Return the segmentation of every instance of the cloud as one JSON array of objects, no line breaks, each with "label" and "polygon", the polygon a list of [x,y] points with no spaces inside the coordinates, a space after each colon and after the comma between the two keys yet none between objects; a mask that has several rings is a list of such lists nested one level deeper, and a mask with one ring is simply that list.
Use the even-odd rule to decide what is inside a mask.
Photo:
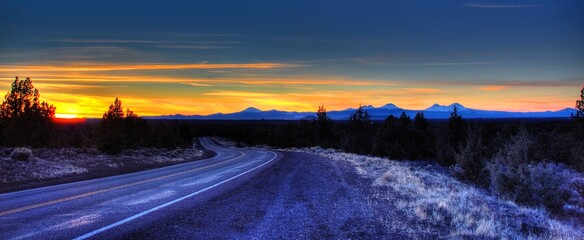
[{"label": "cloud", "polygon": [[[584,81],[584,79],[558,79],[554,80],[499,80],[477,81],[433,81],[432,84],[442,86],[479,86],[479,88],[487,86],[512,87],[568,87],[581,86]],[[421,84],[427,84],[425,81]]]},{"label": "cloud", "polygon": [[137,59],[147,59],[154,61],[161,58],[161,55],[154,53],[149,53],[137,50],[132,48],[120,46],[84,46],[80,47],[60,47],[37,50],[4,51],[0,53],[0,58],[8,58],[13,59],[10,63],[20,63],[28,65],[33,64],[30,59],[34,59],[34,63],[45,63],[49,62],[54,63],[59,62],[64,63],[95,62],[131,62]]},{"label": "cloud", "polygon": [[404,89],[403,91],[408,94],[432,94],[443,93],[444,91],[440,89],[430,88],[406,88],[408,89]]},{"label": "cloud", "polygon": [[[110,45],[127,44],[142,44],[151,47],[173,49],[197,49],[201,50],[216,49],[222,49],[235,48],[235,45],[239,44],[239,41],[223,41],[219,40],[215,41],[197,41],[185,40],[181,41],[157,40],[150,40],[128,39],[58,39],[56,40],[49,40],[50,42],[69,43],[94,44]],[[89,46],[85,47],[76,47],[80,49],[89,48],[95,48],[95,46]],[[100,45],[100,48],[108,48],[108,46],[104,47]]]},{"label": "cloud", "polygon": [[197,83],[185,83],[185,84],[198,87],[206,87],[215,86],[211,84]]},{"label": "cloud", "polygon": [[463,5],[463,7],[475,8],[490,9],[510,9],[529,8],[534,8],[541,7],[544,5],[538,4],[493,4],[473,3],[468,3]]},{"label": "cloud", "polygon": [[117,43],[126,44],[152,44],[169,43],[173,43],[170,41],[166,41],[144,40],[122,39],[59,39],[55,40],[48,40],[52,42],[69,43],[106,43],[119,44]]},{"label": "cloud", "polygon": [[59,90],[66,89],[70,90],[89,89],[103,89],[107,88],[106,86],[94,85],[73,84],[65,83],[50,83],[38,82],[34,84],[35,88],[42,89]]},{"label": "cloud", "polygon": [[128,44],[190,44],[236,44],[240,43],[239,41],[227,40],[200,40],[196,41],[188,40],[181,40],[177,41],[173,40],[154,40],[132,39],[58,39],[54,40],[47,40],[51,42],[70,43],[88,43],[95,44],[93,43]]},{"label": "cloud", "polygon": [[217,91],[215,92],[204,93],[203,95],[212,96],[235,97],[270,97],[275,95],[276,94],[266,93],[251,92],[235,91]]},{"label": "cloud", "polygon": [[[186,83],[186,84],[190,84],[194,83],[198,84],[203,83],[214,84],[212,83],[232,84],[236,84],[262,86],[290,86],[294,85],[307,86],[372,86],[391,86],[395,83],[384,81],[351,80],[347,79],[348,80],[305,79],[299,79],[271,78],[269,79],[193,79]],[[189,81],[187,78],[186,81]]]},{"label": "cloud", "polygon": [[49,65],[39,66],[41,65],[33,66],[8,66],[0,67],[0,72],[81,72],[104,71],[116,71],[139,70],[173,70],[196,69],[262,69],[283,68],[298,67],[301,65],[295,64],[260,62],[262,63],[205,63],[183,64],[135,64],[131,65],[127,64],[111,65],[99,65],[77,66],[73,65],[67,66],[55,66]]},{"label": "cloud", "polygon": [[508,86],[496,85],[487,85],[489,86],[485,86],[479,87],[480,90],[487,91],[500,91],[504,90],[508,88]]},{"label": "cloud", "polygon": [[156,47],[160,48],[179,49],[195,49],[200,50],[219,49],[227,49],[236,48],[232,46],[208,45],[157,45]]}]

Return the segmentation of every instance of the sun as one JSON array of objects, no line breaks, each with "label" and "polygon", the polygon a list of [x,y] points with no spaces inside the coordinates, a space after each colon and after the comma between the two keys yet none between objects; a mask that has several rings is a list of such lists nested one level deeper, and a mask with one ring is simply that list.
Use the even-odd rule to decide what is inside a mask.
[{"label": "sun", "polygon": [[56,113],[55,116],[57,118],[65,119],[69,119],[80,118],[77,115],[73,114]]}]

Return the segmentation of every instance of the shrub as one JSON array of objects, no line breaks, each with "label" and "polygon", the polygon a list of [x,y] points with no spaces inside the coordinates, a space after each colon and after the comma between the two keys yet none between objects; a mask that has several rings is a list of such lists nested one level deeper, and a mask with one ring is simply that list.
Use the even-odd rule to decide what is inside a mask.
[{"label": "shrub", "polygon": [[519,132],[501,151],[497,153],[488,167],[490,174],[490,188],[492,192],[501,197],[524,205],[545,207],[552,212],[557,213],[562,209],[569,199],[569,190],[568,183],[573,176],[572,172],[567,169],[563,164],[549,163],[542,163],[534,164],[528,160],[528,155],[529,147],[532,142],[524,128],[521,128]]},{"label": "shrub", "polygon": [[33,155],[31,150],[28,148],[15,148],[11,153],[10,155],[11,159],[19,161],[29,161],[33,159]]},{"label": "shrub", "polygon": [[584,218],[584,177],[580,176],[581,177],[576,177],[571,179],[566,186],[569,197],[567,204],[564,205],[563,208],[564,213],[578,216]]},{"label": "shrub", "polygon": [[474,127],[469,130],[465,147],[461,148],[460,153],[455,153],[456,164],[454,170],[454,175],[460,179],[466,181],[482,186],[487,186],[486,182],[487,174],[485,160],[483,157],[483,151],[482,136],[478,127]]},{"label": "shrub", "polygon": [[520,203],[525,202],[526,204],[545,207],[553,212],[557,212],[562,209],[569,197],[568,193],[567,184],[572,176],[563,164],[550,163],[540,163],[536,165],[527,165],[527,172],[529,176],[523,184],[526,184],[522,188],[526,190],[525,195],[530,196],[524,200],[520,194],[518,197],[518,202]]},{"label": "shrub", "polygon": [[529,137],[525,128],[521,128],[518,134],[512,138],[510,142],[506,144],[503,149],[498,152],[488,166],[490,177],[490,190],[503,198],[515,200],[519,191],[520,184],[525,178],[525,169],[523,166],[529,163],[528,158],[528,150],[532,142]]}]

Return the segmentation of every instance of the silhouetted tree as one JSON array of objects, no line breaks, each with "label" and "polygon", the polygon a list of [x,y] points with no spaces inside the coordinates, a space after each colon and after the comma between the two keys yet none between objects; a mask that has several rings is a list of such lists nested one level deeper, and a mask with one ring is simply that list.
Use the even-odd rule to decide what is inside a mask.
[{"label": "silhouetted tree", "polygon": [[[125,134],[125,148],[135,148],[147,145],[149,140],[147,138],[150,131],[150,127],[147,122],[132,111],[128,108],[126,112],[125,118],[123,120],[123,130]],[[121,100],[120,102],[120,108],[121,106]]]},{"label": "silhouetted tree", "polygon": [[96,128],[95,133],[97,147],[102,151],[109,154],[119,154],[123,149],[137,147],[143,145],[145,137],[148,133],[148,126],[146,122],[129,109],[127,109],[125,116],[121,100],[117,96],[114,102],[111,106],[110,104],[108,111],[104,113],[102,119]]},{"label": "silhouetted tree", "polygon": [[414,124],[417,129],[421,131],[427,132],[428,130],[429,125],[427,120],[424,116],[424,113],[422,112],[417,112],[414,119]]},{"label": "silhouetted tree", "polygon": [[331,120],[327,115],[326,108],[325,110],[324,105],[319,106],[317,113],[317,117],[315,121],[315,125],[316,129],[315,134],[315,140],[316,144],[322,147],[332,147],[333,143],[332,144],[333,138],[333,124]]},{"label": "silhouetted tree", "polygon": [[[120,120],[124,118],[124,113],[121,100],[120,100],[116,96],[116,98],[113,104],[109,106],[109,107],[108,111],[104,113],[103,118],[105,120],[111,121],[116,120]],[[128,109],[127,113],[128,113],[132,116],[134,115],[133,112]]]},{"label": "silhouetted tree", "polygon": [[478,185],[484,187],[488,187],[488,172],[486,168],[486,160],[484,157],[484,149],[485,149],[482,138],[481,130],[478,124],[469,129],[465,146],[460,148],[460,153],[455,153],[456,166],[454,170],[454,174],[461,179]]},{"label": "silhouetted tree", "polygon": [[36,147],[45,146],[48,142],[54,130],[53,121],[55,114],[55,107],[45,102],[40,102],[40,94],[37,88],[35,89],[29,77],[22,81],[17,76],[11,86],[10,92],[6,95],[1,107],[0,114],[0,130],[2,130],[3,139],[0,139],[0,144],[12,146],[31,146]]},{"label": "silhouetted tree", "polygon": [[576,108],[576,115],[574,116],[577,120],[582,121],[584,121],[584,86],[581,90],[581,94],[580,98],[582,99],[576,101],[575,110]]},{"label": "silhouetted tree", "polygon": [[369,113],[365,110],[363,106],[359,106],[359,107],[350,117],[348,123],[347,129],[348,133],[346,136],[343,148],[348,151],[357,153],[362,154],[367,154],[371,153],[371,137],[372,124]]},{"label": "silhouetted tree", "polygon": [[414,123],[414,131],[412,135],[414,139],[414,143],[413,145],[417,148],[414,154],[414,159],[428,159],[432,157],[434,138],[430,130],[428,121],[425,117],[423,112],[419,112],[415,114]]},{"label": "silhouetted tree", "polygon": [[[456,104],[452,111],[447,124],[446,134],[446,138],[439,139],[437,143],[438,151],[437,149],[436,157],[439,163],[444,166],[451,166],[455,164],[455,154],[459,153],[457,152],[465,142],[466,138],[466,125],[462,117],[458,114],[458,110]],[[447,141],[447,143],[442,142],[440,141]]]},{"label": "silhouetted tree", "polygon": [[416,124],[420,124],[421,130],[414,124],[409,116],[403,111],[399,119],[391,115],[387,117],[382,126],[375,135],[373,142],[373,154],[380,156],[387,156],[393,159],[421,159],[426,156],[422,153],[425,151],[430,152],[423,149],[429,144],[426,144],[427,139],[422,126],[421,125],[428,124],[421,122],[420,116],[423,118],[423,115],[417,115]]}]

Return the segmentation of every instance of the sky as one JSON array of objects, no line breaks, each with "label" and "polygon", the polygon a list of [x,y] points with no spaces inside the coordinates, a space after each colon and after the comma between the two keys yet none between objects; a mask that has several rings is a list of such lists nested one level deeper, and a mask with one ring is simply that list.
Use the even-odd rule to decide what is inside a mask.
[{"label": "sky", "polygon": [[41,94],[41,99],[55,105],[58,117],[100,117],[117,96],[138,115],[203,114],[236,112],[251,106],[264,110],[315,111],[322,103],[328,111],[364,105],[380,106],[390,102],[408,109],[424,109],[435,103],[446,104],[457,102],[472,108],[513,111],[537,111],[573,108],[584,82],[584,0],[487,1],[443,0],[326,1],[315,0],[279,1],[234,0],[162,1],[144,0],[136,1],[0,0],[0,91],[8,92],[14,77],[30,77]]}]

